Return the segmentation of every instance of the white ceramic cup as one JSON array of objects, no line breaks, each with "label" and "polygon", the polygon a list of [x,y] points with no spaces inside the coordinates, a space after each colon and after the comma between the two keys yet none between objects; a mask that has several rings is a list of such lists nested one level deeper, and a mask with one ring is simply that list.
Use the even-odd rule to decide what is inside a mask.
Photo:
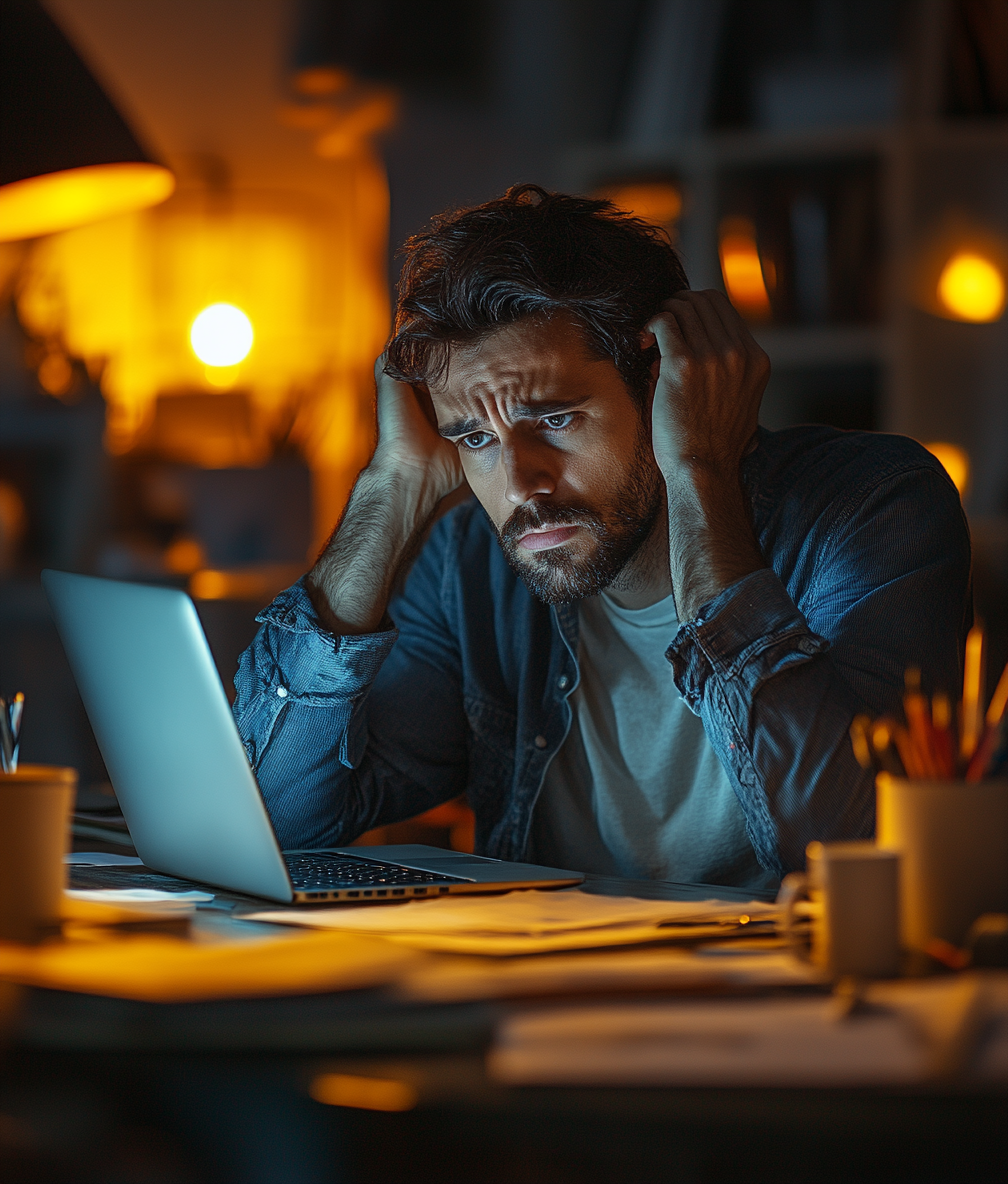
[{"label": "white ceramic cup", "polygon": [[784,879],[779,900],[784,910],[784,927],[793,948],[800,951],[795,922],[797,916],[810,917],[812,930],[810,960],[832,979],[844,977],[879,978],[896,976],[900,965],[899,926],[899,856],[894,852],[881,850],[869,840],[831,843],[812,842],[806,849],[807,873],[793,873]]},{"label": "white ceramic cup", "polygon": [[877,844],[901,855],[902,942],[910,949],[922,949],[935,937],[962,947],[969,926],[983,913],[1008,913],[1008,780],[978,782],[907,780],[880,773],[877,778]]},{"label": "white ceramic cup", "polygon": [[0,773],[0,918],[0,940],[32,942],[58,930],[66,872],[64,857],[69,845],[69,826],[77,779],[76,769],[50,766],[21,765],[15,773]]}]

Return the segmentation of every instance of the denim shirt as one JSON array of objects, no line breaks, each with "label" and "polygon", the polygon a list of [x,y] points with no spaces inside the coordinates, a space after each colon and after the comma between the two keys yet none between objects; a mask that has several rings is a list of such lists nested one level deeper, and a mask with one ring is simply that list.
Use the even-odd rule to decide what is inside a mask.
[{"label": "denim shirt", "polygon": [[[756,537],[767,565],[723,590],[671,636],[666,654],[678,692],[700,718],[745,813],[747,832],[761,866],[778,876],[803,865],[807,842],[871,836],[874,828],[874,777],[856,762],[847,730],[856,713],[899,715],[906,667],[920,666],[925,690],[957,691],[966,629],[972,620],[969,534],[957,492],[940,465],[923,448],[907,438],[806,426],[773,433],[762,429],[741,470]],[[285,849],[345,844],[372,827],[408,818],[465,792],[476,816],[476,851],[504,859],[522,859],[528,845],[532,815],[548,764],[563,743],[572,719],[568,697],[578,683],[576,603],[549,607],[536,600],[508,565],[483,508],[471,499],[439,520],[389,611],[390,627],[371,634],[335,637],[321,626],[301,581],[283,593],[258,618],[263,625],[239,663],[235,717],[280,843]]]}]

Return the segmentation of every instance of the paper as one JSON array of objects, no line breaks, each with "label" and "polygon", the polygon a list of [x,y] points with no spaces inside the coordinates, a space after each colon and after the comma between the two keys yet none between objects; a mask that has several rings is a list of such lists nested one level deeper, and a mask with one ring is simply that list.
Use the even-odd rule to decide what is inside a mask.
[{"label": "paper", "polygon": [[778,950],[765,953],[746,952],[731,958],[704,958],[681,948],[663,948],[645,950],[616,950],[597,953],[542,954],[508,959],[458,958],[422,963],[399,984],[396,995],[407,999],[438,1003],[586,994],[662,992],[745,991],[800,987],[818,984],[819,977],[813,968]]},{"label": "paper", "polygon": [[90,889],[86,890],[70,889],[65,890],[65,896],[74,901],[83,901],[139,909],[148,914],[166,915],[192,915],[198,903],[207,903],[214,899],[213,894],[195,890],[180,892],[172,892],[140,888],[125,889]]},{"label": "paper", "polygon": [[268,940],[198,942],[170,936],[152,935],[119,936],[97,939],[92,934],[75,940],[54,940],[34,947],[0,942],[0,979],[32,986],[155,1002],[176,1002],[212,999],[294,995],[377,987],[390,984],[425,955],[381,940],[358,935],[330,933],[287,934]]},{"label": "paper", "polygon": [[113,853],[99,852],[77,852],[64,855],[64,863],[74,865],[107,866],[142,866],[142,859],[135,856],[127,856]]},{"label": "paper", "polygon": [[532,889],[493,895],[454,896],[389,905],[343,906],[319,909],[264,910],[245,915],[245,919],[283,924],[380,934],[394,941],[424,949],[448,952],[510,956],[525,953],[582,949],[689,938],[719,937],[755,922],[775,919],[778,911],[774,905],[756,901],[743,904],[713,900],[698,902],[658,901],[595,895],[578,890],[544,891]]},{"label": "paper", "polygon": [[[944,1053],[961,1042],[963,984],[947,979],[940,984],[901,983],[869,988],[866,1008],[843,1018],[835,999],[823,996],[748,1000],[684,1000],[673,1002],[554,1007],[511,1016],[502,1024],[487,1063],[491,1078],[512,1085],[671,1086],[861,1086],[910,1084],[944,1075],[954,1062],[961,1074],[978,1073],[1008,1081],[1008,1063],[995,1061],[974,1046],[957,1063]],[[1008,1020],[1008,975],[1003,975],[998,990],[985,990],[985,1023],[974,1028],[978,1040]],[[930,1036],[908,1012],[914,1006],[933,1016]]]}]

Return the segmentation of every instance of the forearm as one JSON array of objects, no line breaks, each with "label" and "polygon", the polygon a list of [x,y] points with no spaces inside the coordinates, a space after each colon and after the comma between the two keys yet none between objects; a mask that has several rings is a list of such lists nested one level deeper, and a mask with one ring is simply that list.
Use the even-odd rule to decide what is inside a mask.
[{"label": "forearm", "polygon": [[720,474],[708,465],[684,460],[666,479],[669,514],[669,549],[670,571],[678,614],[681,621],[692,620],[701,607],[743,577],[766,566],[753,533],[747,504],[738,473]]},{"label": "forearm", "polygon": [[873,778],[856,763],[848,736],[850,721],[857,712],[892,710],[889,702],[866,703],[854,690],[829,653],[830,643],[811,629],[772,570],[753,574],[702,608],[699,616],[682,626],[669,652],[676,684],[690,706],[701,716],[708,736],[734,786],[747,819],[748,830],[761,864],[780,875],[803,865],[805,845],[810,841],[864,837],[871,833],[874,816]]},{"label": "forearm", "polygon": [[347,843],[372,826],[408,818],[461,793],[465,786],[467,729],[458,693],[457,655],[438,608],[444,530],[434,535],[412,569],[405,593],[391,606],[399,628],[334,637],[322,624],[300,580],[257,616],[263,627],[239,660],[234,711],[237,726],[280,842],[286,848]]},{"label": "forearm", "polygon": [[405,561],[412,556],[438,504],[442,492],[424,472],[399,466],[382,466],[373,462],[359,477],[340,522],[328,544],[306,579],[306,589],[322,625],[336,636],[370,633],[379,630],[397,574]]},{"label": "forearm", "polygon": [[368,690],[396,641],[395,631],[335,638],[322,629],[302,586],[294,585],[261,614],[262,626],[251,645],[241,656],[235,682],[237,694],[233,715],[279,839],[286,848],[321,845],[355,837],[366,809],[379,808],[380,802],[364,802],[355,787],[365,744],[364,710]]}]

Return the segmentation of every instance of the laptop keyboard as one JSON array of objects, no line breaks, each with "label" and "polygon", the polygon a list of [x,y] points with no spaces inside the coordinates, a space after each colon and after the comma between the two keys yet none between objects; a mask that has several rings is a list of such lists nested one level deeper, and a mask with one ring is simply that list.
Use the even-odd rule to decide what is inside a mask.
[{"label": "laptop keyboard", "polygon": [[284,856],[293,887],[307,898],[320,900],[386,897],[420,896],[448,891],[451,884],[469,883],[462,878],[341,855],[307,854]]}]

